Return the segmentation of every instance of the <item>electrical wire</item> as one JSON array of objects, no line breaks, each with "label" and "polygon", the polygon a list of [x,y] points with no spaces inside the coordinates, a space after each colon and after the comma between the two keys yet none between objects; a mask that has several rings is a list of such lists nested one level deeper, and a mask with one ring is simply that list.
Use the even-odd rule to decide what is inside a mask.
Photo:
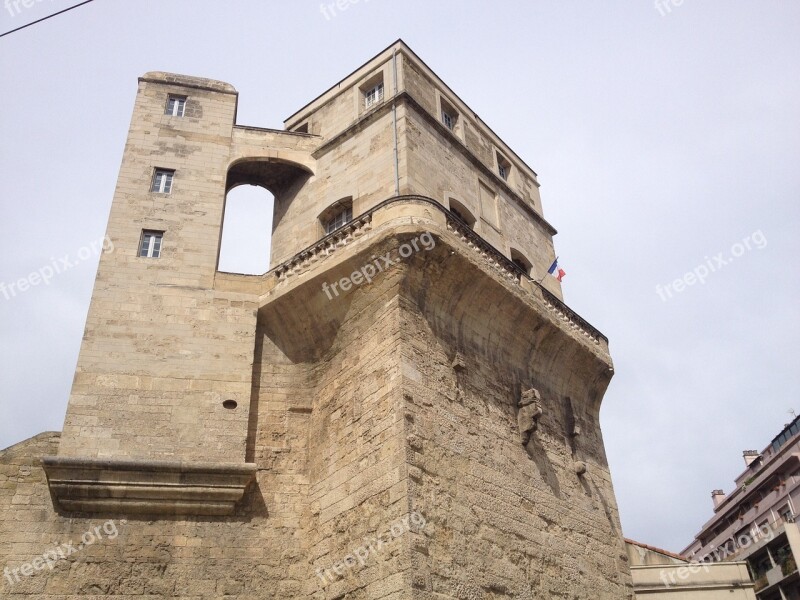
[{"label": "electrical wire", "polygon": [[94,1],[95,0],[85,0],[85,1],[37,20],[17,28],[4,33],[0,34],[0,38],[6,36],[41,22],[69,11]]}]

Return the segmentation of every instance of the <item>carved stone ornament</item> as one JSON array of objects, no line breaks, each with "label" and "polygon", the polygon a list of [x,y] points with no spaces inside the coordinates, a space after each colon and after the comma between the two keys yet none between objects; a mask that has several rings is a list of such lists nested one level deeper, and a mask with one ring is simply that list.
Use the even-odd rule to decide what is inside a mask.
[{"label": "carved stone ornament", "polygon": [[538,427],[538,421],[543,412],[541,404],[541,395],[535,388],[531,388],[522,392],[521,397],[518,403],[518,410],[517,417],[521,440],[522,445],[527,445],[533,433]]}]

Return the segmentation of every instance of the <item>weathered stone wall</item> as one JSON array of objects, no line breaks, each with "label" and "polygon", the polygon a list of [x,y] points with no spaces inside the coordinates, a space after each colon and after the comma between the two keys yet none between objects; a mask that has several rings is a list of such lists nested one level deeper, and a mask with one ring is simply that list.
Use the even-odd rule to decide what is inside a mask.
[{"label": "weathered stone wall", "polygon": [[357,216],[394,194],[394,135],[392,115],[387,106],[379,109],[356,130],[315,152],[315,174],[294,193],[278,200],[276,207],[277,222],[274,226],[271,261],[273,265],[277,265],[326,235],[318,216],[327,208],[343,198],[351,197],[353,202],[353,215]]},{"label": "weathered stone wall", "polygon": [[538,213],[543,214],[535,174],[515,156],[463,102],[430,72],[423,66],[404,54],[402,65],[404,86],[416,103],[437,122],[442,121],[442,98],[456,110],[457,120],[452,136],[448,144],[453,143],[453,138],[459,142],[491,173],[497,174],[497,162],[495,151],[499,150],[512,165],[512,171],[507,182],[511,190],[533,206]]},{"label": "weathered stone wall", "polygon": [[[235,516],[185,518],[58,514],[53,508],[36,458],[54,450],[54,440],[32,443],[0,454],[3,475],[18,473],[18,457],[32,465],[32,479],[5,485],[4,526],[15,543],[1,546],[0,555],[12,570],[110,520],[117,532],[31,575],[0,588],[3,593],[70,599],[86,594],[148,598],[361,598],[370,600],[496,598],[626,598],[629,585],[614,501],[597,421],[598,403],[608,379],[606,350],[555,324],[516,283],[502,277],[492,264],[417,211],[417,216],[380,222],[334,266],[272,292],[260,313],[248,460],[256,462],[260,470]],[[321,285],[346,276],[379,255],[427,229],[436,233],[436,248],[419,252],[367,284],[328,299]],[[527,452],[520,443],[515,404],[521,390],[529,385],[541,390],[545,412]],[[386,534],[411,514],[420,514],[424,527],[400,527],[397,537]],[[587,464],[584,476],[574,472],[576,460]],[[569,435],[577,423],[582,429],[577,439]]]},{"label": "weathered stone wall", "polygon": [[[213,287],[224,202],[224,186],[237,96],[228,85],[204,80],[190,80],[208,88],[184,87],[185,80],[161,74],[147,74],[140,84],[107,231],[114,250],[102,253],[59,451],[62,456],[207,459],[226,460],[244,455],[256,305],[253,299],[241,294],[214,292]],[[142,229],[165,231],[160,259],[137,257]],[[176,169],[170,194],[150,192],[155,167]],[[188,93],[187,116],[180,118],[163,114],[168,95]],[[221,403],[230,398],[240,407],[229,411]]]},{"label": "weathered stone wall", "polygon": [[[0,567],[5,569],[0,585],[0,598],[30,597],[63,600],[109,597],[145,599],[180,598],[191,600],[230,598],[245,600],[295,598],[306,597],[300,590],[309,583],[309,568],[300,544],[298,506],[290,503],[268,505],[267,491],[272,484],[260,472],[258,485],[252,486],[236,517],[151,518],[117,514],[80,515],[60,514],[54,510],[39,460],[44,455],[55,453],[58,434],[43,434],[0,453]],[[287,483],[278,491],[290,498],[294,489]],[[293,514],[294,526],[288,526],[288,512]]]},{"label": "weathered stone wall", "polygon": [[[410,332],[403,345],[405,407],[411,426],[409,440],[410,502],[432,524],[428,535],[421,538],[414,554],[414,572],[425,581],[418,598],[622,598],[631,597],[627,564],[612,486],[600,435],[596,400],[603,392],[608,379],[603,374],[604,365],[580,347],[567,359],[574,340],[543,338],[541,318],[505,289],[457,256],[438,263],[436,256],[424,255],[429,262],[410,272],[404,291],[403,331]],[[515,408],[522,389],[535,387],[542,393],[544,413],[527,451],[520,441]],[[586,473],[579,476],[574,468],[577,461],[586,463]],[[563,355],[564,362],[541,358],[552,353]],[[576,423],[582,428],[580,436],[569,435]],[[462,366],[452,366],[457,352]]]},{"label": "weathered stone wall", "polygon": [[[532,275],[539,279],[544,275],[555,257],[552,236],[539,221],[535,219],[519,205],[518,201],[512,199],[493,178],[476,169],[450,133],[421,116],[416,110],[408,109],[404,120],[409,178],[409,192],[429,196],[440,201],[448,208],[448,198],[455,199],[467,208],[477,220],[474,230],[508,257],[512,248],[522,253],[533,265]],[[561,298],[561,284],[553,278],[547,278],[542,283]],[[492,196],[489,207],[484,206],[480,197],[480,186],[487,187]],[[495,212],[497,216],[485,214],[487,209]],[[428,168],[433,164],[442,166],[436,169]]]}]

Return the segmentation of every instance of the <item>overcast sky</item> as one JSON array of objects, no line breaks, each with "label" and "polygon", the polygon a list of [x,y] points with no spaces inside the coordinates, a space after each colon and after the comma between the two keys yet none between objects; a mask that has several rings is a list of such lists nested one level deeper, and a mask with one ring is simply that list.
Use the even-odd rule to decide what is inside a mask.
[{"label": "overcast sky", "polygon": [[[351,0],[324,14],[319,1],[98,0],[0,39],[0,223],[0,282],[8,284],[54,263],[64,272],[8,299],[0,291],[0,449],[45,430],[61,430],[98,259],[91,246],[103,238],[139,76],[154,69],[230,81],[240,92],[238,123],[281,129],[283,119],[400,37],[539,174],[545,217],[560,231],[554,242],[566,275],[563,288],[567,303],[609,337],[616,373],[603,403],[601,421],[625,536],[678,552],[711,515],[710,489],[730,487],[743,467],[742,450],[764,448],[798,407],[798,343],[800,152],[800,4],[794,0],[663,0],[660,10],[652,1],[435,1]],[[25,0],[33,6],[0,6],[0,33],[75,4],[79,0]]]}]

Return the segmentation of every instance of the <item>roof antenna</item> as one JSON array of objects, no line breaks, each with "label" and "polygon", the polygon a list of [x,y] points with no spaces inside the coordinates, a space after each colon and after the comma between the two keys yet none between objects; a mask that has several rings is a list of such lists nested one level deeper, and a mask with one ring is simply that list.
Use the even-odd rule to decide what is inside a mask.
[{"label": "roof antenna", "polygon": [[792,417],[793,421],[797,416],[796,413],[793,409],[789,409],[788,412]]}]

